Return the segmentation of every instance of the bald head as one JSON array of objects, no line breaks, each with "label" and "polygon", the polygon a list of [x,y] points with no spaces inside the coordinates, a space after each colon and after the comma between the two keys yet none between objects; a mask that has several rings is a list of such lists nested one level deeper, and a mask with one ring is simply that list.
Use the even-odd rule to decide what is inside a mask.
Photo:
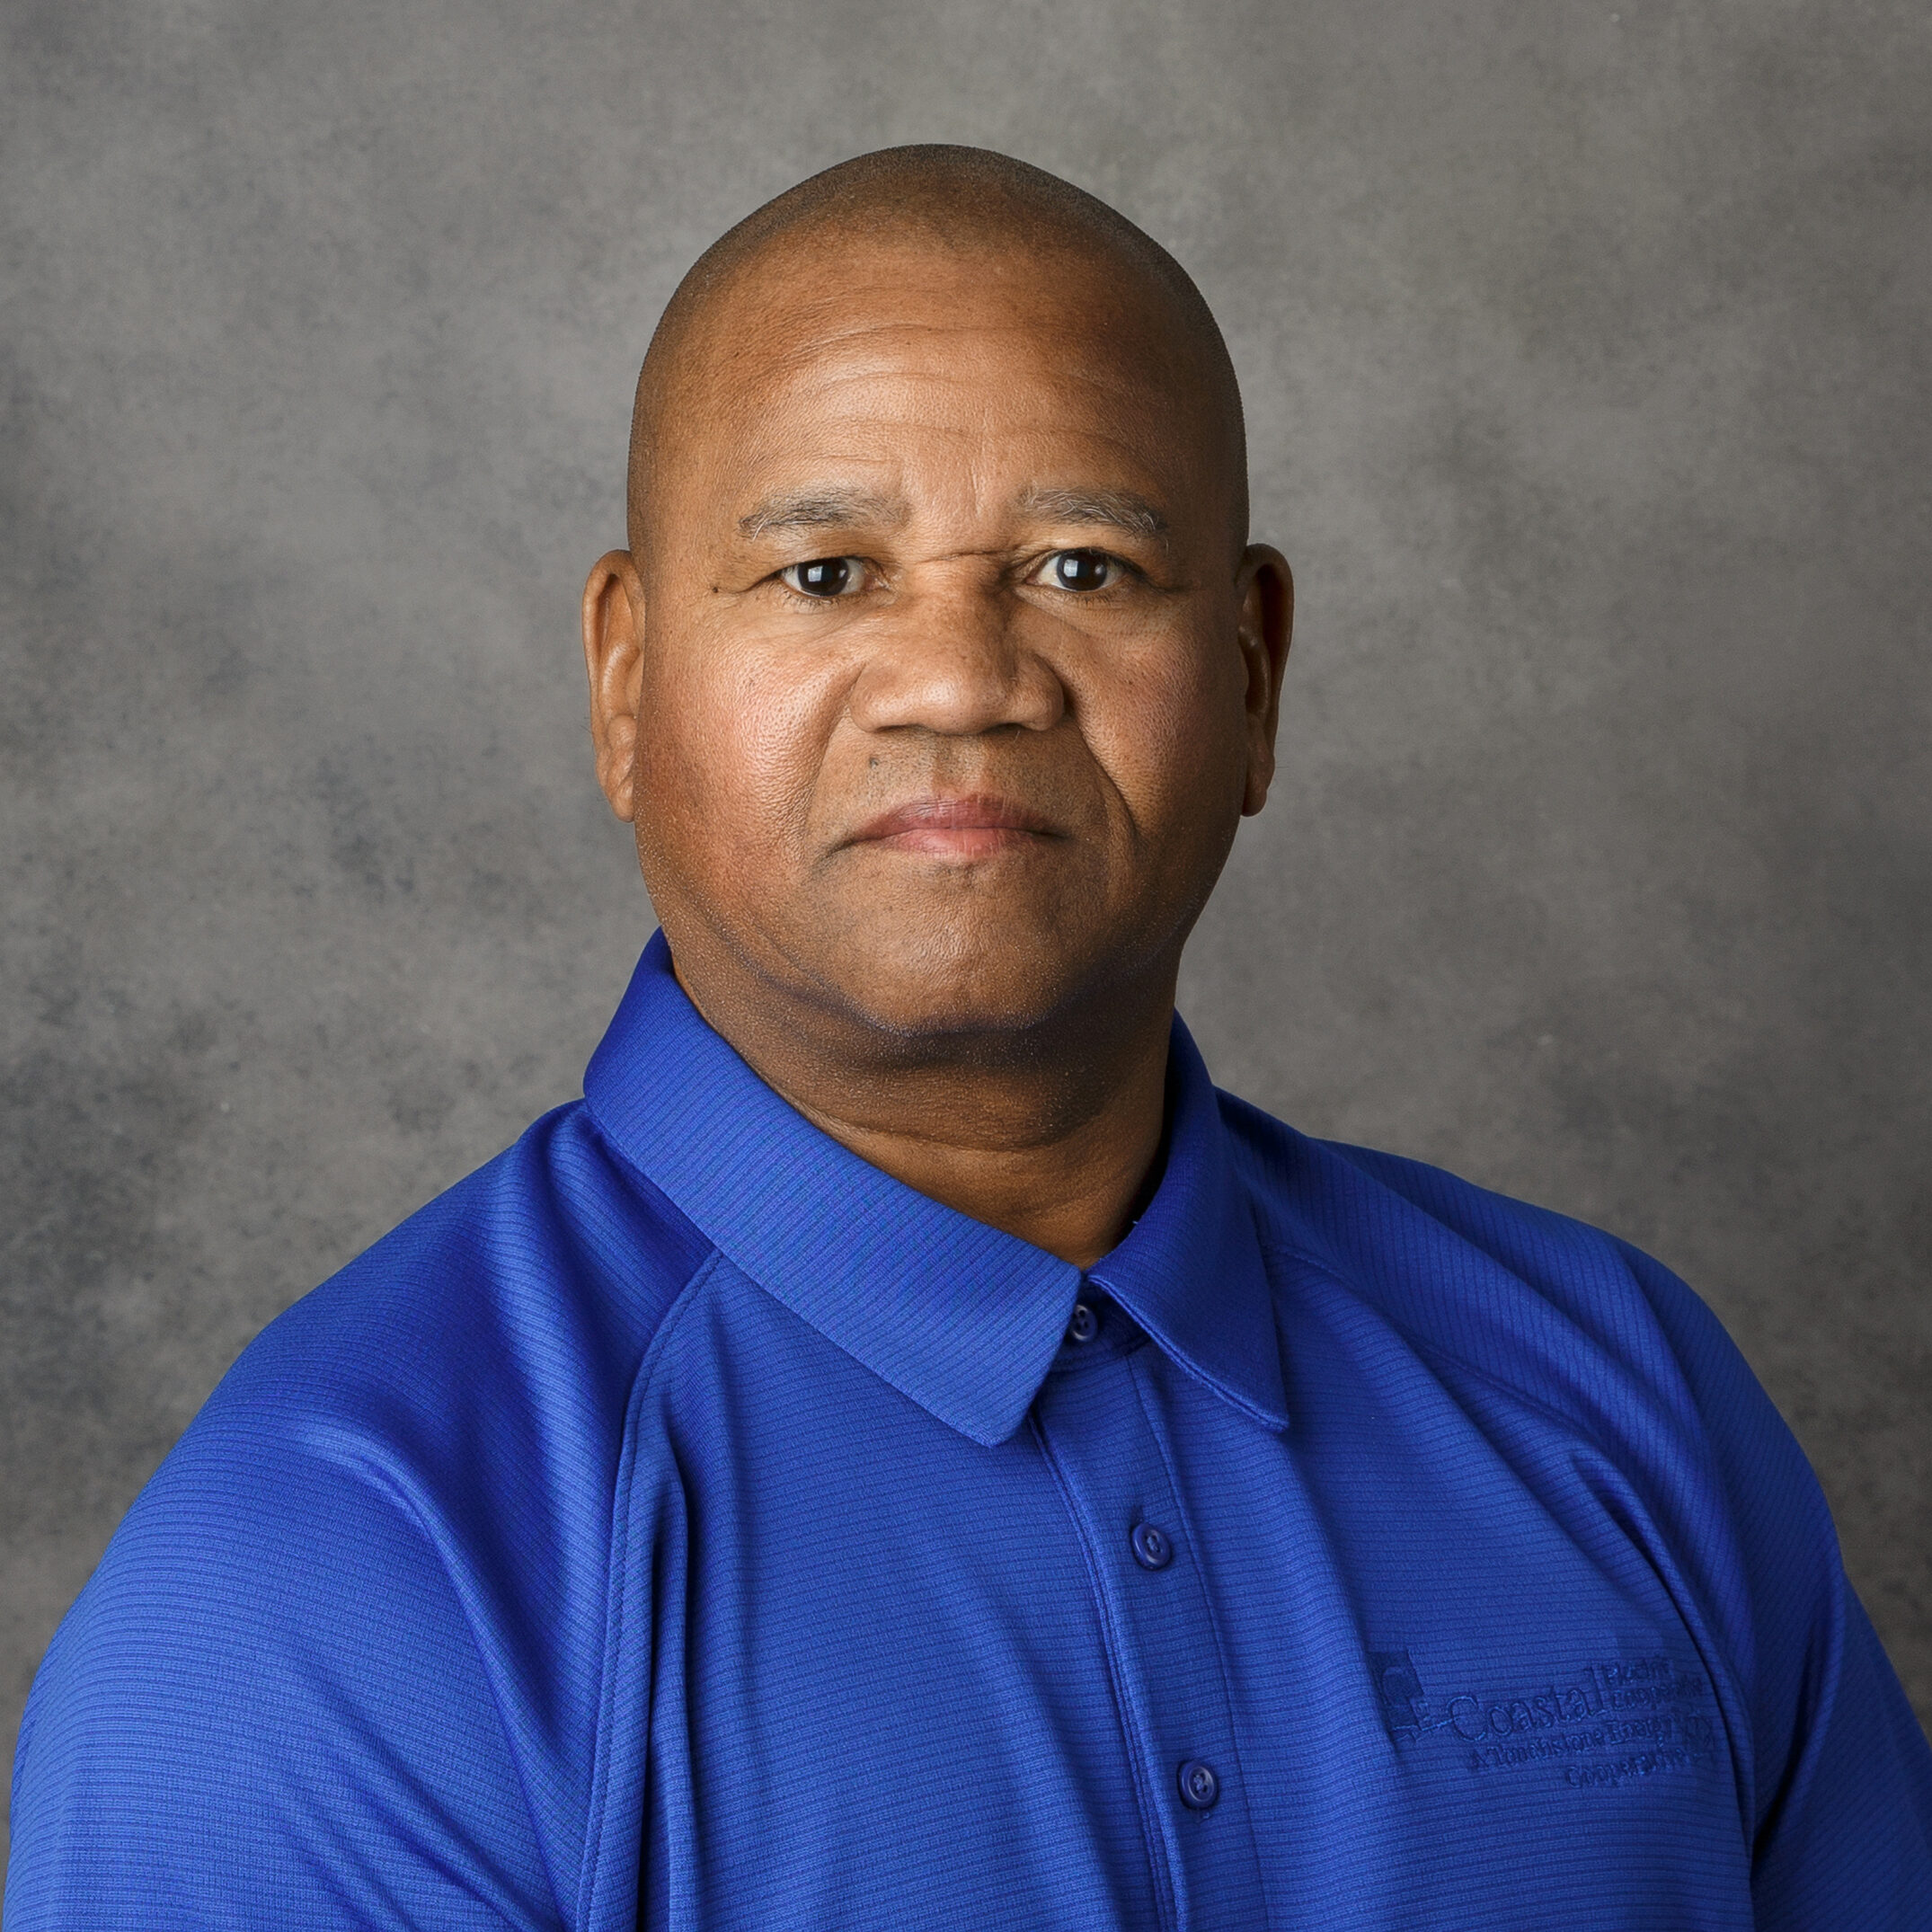
[{"label": "bald head", "polygon": [[1011,279],[1063,292],[1121,351],[1148,362],[1153,381],[1187,398],[1189,421],[1212,449],[1211,465],[1228,480],[1231,549],[1237,554],[1247,536],[1245,447],[1239,389],[1221,332],[1188,273],[1152,238],[1105,203],[1045,171],[988,149],[923,144],[886,149],[848,160],[798,184],[746,217],[711,246],[680,282],[654,333],[638,381],[630,451],[627,519],[633,552],[649,555],[660,455],[690,411],[705,413],[787,354],[786,332],[807,336],[829,260],[884,250],[907,258],[908,274],[922,254],[950,264],[982,256]]}]

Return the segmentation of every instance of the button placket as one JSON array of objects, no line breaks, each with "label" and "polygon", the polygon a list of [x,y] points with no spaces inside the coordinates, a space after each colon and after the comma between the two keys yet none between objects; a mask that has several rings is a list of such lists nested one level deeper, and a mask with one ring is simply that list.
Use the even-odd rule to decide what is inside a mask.
[{"label": "button placket", "polygon": [[1116,1684],[1126,1706],[1121,1714],[1156,1815],[1148,1821],[1165,1848],[1176,1928],[1251,1927],[1266,1922],[1258,1851],[1236,1773],[1238,1760],[1219,1650],[1203,1578],[1179,1532],[1184,1522],[1130,1356],[1050,1378],[1034,1406],[1035,1428],[1088,1550]]}]

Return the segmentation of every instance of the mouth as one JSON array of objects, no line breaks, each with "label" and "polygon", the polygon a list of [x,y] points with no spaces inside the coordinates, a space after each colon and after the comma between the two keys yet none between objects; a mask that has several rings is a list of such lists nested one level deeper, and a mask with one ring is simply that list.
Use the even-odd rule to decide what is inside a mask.
[{"label": "mouth", "polygon": [[906,802],[860,827],[846,842],[853,845],[872,845],[925,857],[955,861],[982,858],[1064,836],[1059,828],[1039,813],[1015,802],[990,795],[978,794],[962,797],[930,796]]}]

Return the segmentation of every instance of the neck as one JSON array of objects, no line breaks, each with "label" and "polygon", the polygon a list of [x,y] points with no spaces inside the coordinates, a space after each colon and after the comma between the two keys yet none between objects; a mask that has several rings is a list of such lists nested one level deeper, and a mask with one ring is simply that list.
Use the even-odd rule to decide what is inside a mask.
[{"label": "neck", "polygon": [[762,983],[752,986],[701,947],[698,957],[675,956],[678,981],[701,1013],[767,1085],[833,1139],[916,1191],[1085,1269],[1119,1243],[1137,1213],[1161,1142],[1174,985],[1172,969],[1148,985],[1116,988],[1102,1006],[1023,1032],[949,1033],[931,1038],[891,1033]]}]

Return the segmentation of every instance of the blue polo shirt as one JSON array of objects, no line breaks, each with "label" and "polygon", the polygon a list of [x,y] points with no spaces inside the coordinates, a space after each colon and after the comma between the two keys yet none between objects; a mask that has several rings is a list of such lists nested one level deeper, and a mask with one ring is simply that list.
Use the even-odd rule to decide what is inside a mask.
[{"label": "blue polo shirt", "polygon": [[1310,1140],[1216,1089],[1177,1021],[1159,1190],[1124,1242],[1087,1273],[908,1191],[821,1135],[759,1081],[682,996],[658,939],[589,1071],[586,1092],[288,1312],[246,1352],[137,1502],[49,1653],[28,1710],[15,1775],[7,1932],[102,1928],[1895,1928],[1932,1927],[1932,1758],[1842,1571],[1826,1507],[1799,1449],[1713,1316],[1674,1277],[1610,1237],[1405,1161]]}]

